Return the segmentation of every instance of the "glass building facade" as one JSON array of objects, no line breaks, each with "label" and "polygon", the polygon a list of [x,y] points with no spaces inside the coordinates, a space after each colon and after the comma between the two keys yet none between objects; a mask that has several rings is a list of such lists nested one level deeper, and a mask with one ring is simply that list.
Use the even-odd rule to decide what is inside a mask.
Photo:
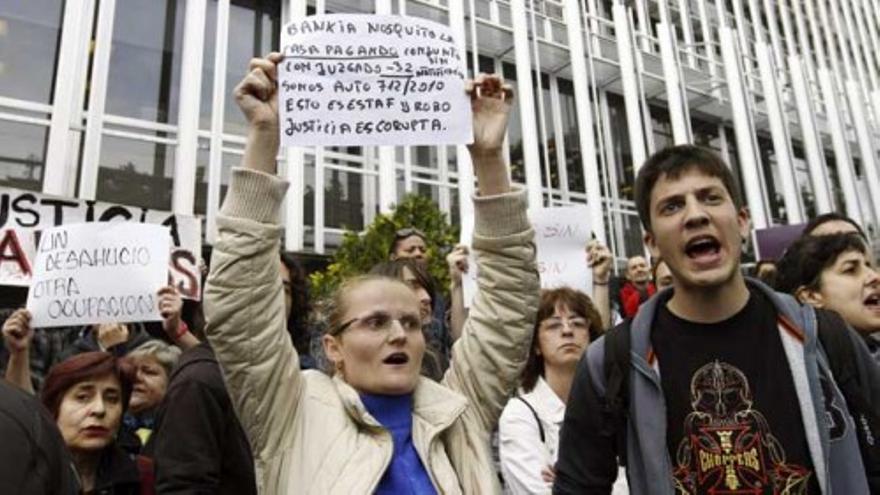
[{"label": "glass building facade", "polygon": [[[880,0],[466,0],[32,0],[0,2],[0,185],[204,216],[208,243],[214,239],[216,214],[226,191],[230,170],[241,158],[247,127],[230,94],[251,59],[278,47],[280,28],[286,21],[321,13],[390,13],[428,18],[452,26],[466,55],[468,72],[499,72],[514,85],[518,96],[505,147],[513,179],[527,186],[531,205],[587,204],[593,230],[621,260],[644,250],[632,190],[638,166],[650,153],[674,144],[692,142],[716,149],[736,173],[756,227],[802,222],[817,214],[834,210],[858,219],[877,240],[880,225]],[[329,254],[339,242],[344,228],[359,230],[409,192],[429,196],[457,223],[468,211],[473,182],[468,155],[462,146],[295,148],[281,151],[280,171],[294,182],[285,207],[286,249]]]}]

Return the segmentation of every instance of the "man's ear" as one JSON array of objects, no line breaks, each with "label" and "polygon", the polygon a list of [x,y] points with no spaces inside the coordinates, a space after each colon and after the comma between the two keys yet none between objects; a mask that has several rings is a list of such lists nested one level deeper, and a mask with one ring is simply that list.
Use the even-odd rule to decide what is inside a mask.
[{"label": "man's ear", "polygon": [[824,308],[824,298],[818,290],[808,288],[805,286],[800,286],[795,292],[795,297],[802,303],[808,304],[814,307],[820,308]]},{"label": "man's ear", "polygon": [[747,244],[751,231],[751,221],[750,214],[747,208],[744,206],[739,209],[738,214],[739,233],[744,241],[743,244]]},{"label": "man's ear", "polygon": [[646,231],[643,236],[643,242],[648,248],[653,259],[657,259],[661,257],[660,254],[659,249],[656,244],[656,240],[652,232]]}]

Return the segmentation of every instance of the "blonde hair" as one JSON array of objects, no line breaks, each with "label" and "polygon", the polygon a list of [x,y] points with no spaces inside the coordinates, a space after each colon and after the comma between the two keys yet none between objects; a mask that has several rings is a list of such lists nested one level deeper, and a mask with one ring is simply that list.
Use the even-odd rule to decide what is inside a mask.
[{"label": "blonde hair", "polygon": [[152,357],[158,361],[160,365],[164,368],[166,375],[170,377],[172,370],[177,363],[182,352],[179,348],[157,339],[151,339],[136,348],[128,353],[127,357],[133,358],[146,357]]}]

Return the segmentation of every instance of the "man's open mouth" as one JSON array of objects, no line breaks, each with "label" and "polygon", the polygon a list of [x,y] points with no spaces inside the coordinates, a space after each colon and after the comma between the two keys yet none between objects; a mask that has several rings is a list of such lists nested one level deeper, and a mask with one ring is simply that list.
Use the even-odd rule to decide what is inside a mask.
[{"label": "man's open mouth", "polygon": [[688,242],[685,248],[685,252],[687,256],[693,259],[697,259],[707,256],[712,256],[716,255],[720,252],[721,246],[720,242],[715,238],[711,236],[699,236]]}]

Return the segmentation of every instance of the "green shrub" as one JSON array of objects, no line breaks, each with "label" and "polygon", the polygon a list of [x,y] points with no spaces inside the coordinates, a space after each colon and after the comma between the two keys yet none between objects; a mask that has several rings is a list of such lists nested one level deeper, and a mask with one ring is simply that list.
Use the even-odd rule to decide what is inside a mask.
[{"label": "green shrub", "polygon": [[346,278],[368,272],[374,264],[388,259],[389,250],[397,230],[413,226],[426,234],[429,257],[429,271],[438,283],[438,288],[448,292],[449,277],[444,257],[459,240],[459,228],[450,224],[446,214],[442,212],[430,197],[413,194],[409,194],[403,198],[390,215],[380,215],[361,233],[346,230],[340,246],[333,256],[333,261],[325,271],[313,273],[311,277],[311,289],[314,300],[319,301],[332,294],[338,285]]}]

